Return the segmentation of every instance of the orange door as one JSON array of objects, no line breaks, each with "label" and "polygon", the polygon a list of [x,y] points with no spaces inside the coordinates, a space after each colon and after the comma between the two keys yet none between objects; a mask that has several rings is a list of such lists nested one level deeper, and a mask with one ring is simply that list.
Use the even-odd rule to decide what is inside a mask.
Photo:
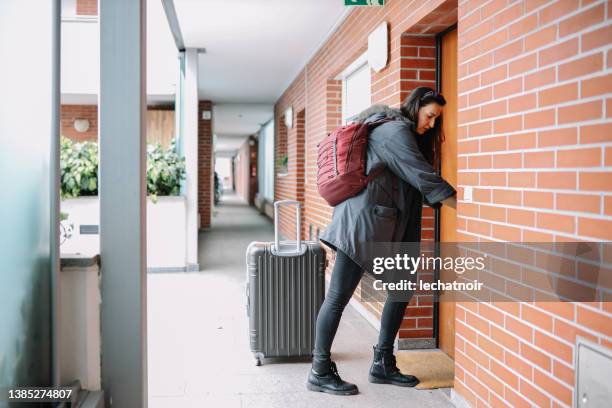
[{"label": "orange door", "polygon": [[[441,147],[441,176],[456,188],[457,182],[457,28],[442,36],[441,47],[441,91],[447,102],[443,110],[443,130],[445,139]],[[439,307],[439,348],[454,359],[455,313],[455,303],[448,301],[448,295],[441,292]],[[448,206],[443,205],[440,210],[440,242],[456,242],[456,210]],[[450,282],[454,279],[441,270],[441,280]],[[447,272],[453,274],[452,270]]]}]

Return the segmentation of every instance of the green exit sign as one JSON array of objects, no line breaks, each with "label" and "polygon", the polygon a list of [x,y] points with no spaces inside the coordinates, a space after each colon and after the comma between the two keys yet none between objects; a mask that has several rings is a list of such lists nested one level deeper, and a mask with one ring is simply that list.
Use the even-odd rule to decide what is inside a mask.
[{"label": "green exit sign", "polygon": [[384,0],[345,0],[345,6],[384,6]]}]

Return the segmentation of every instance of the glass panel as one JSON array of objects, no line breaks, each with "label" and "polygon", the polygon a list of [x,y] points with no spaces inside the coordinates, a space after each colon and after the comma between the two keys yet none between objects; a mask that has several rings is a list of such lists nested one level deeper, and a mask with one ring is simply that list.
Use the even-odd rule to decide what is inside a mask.
[{"label": "glass panel", "polygon": [[259,191],[258,192],[260,199],[265,198],[265,183],[266,175],[265,171],[267,166],[266,165],[266,139],[265,128],[263,127],[259,130],[258,143],[257,169]]},{"label": "glass panel", "polygon": [[264,131],[265,135],[266,152],[265,153],[266,158],[265,181],[265,187],[264,198],[268,199],[270,202],[274,202],[274,173],[275,165],[274,144],[275,124],[273,120],[266,124]]},{"label": "glass panel", "polygon": [[16,386],[47,386],[52,384],[52,318],[51,307],[52,245],[52,226],[57,220],[56,214],[51,218],[52,208],[56,208],[51,199],[51,178],[55,171],[52,167],[52,148],[57,142],[58,109],[55,97],[57,93],[55,75],[57,64],[54,32],[59,16],[54,10],[54,1],[38,2],[34,8],[31,2],[13,1],[1,1],[0,6],[0,86],[5,103],[0,104],[0,187],[3,196],[0,202],[0,387]]}]

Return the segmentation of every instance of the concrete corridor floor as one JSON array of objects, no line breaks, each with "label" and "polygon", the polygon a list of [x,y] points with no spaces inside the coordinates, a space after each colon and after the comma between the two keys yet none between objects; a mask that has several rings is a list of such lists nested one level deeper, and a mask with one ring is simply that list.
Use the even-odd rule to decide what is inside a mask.
[{"label": "concrete corridor floor", "polygon": [[361,394],[353,396],[335,396],[306,390],[305,383],[310,364],[307,358],[298,361],[266,359],[261,367],[255,366],[253,357],[249,350],[248,327],[245,304],[245,253],[247,245],[254,240],[273,241],[273,227],[270,221],[235,195],[227,192],[222,202],[215,210],[212,229],[200,233],[200,272],[180,273],[148,273],[148,382],[149,408],[202,407],[280,407],[284,408],[303,407],[453,407],[444,390],[419,390],[388,385],[368,384],[367,373],[372,359],[372,346],[376,341],[378,331],[349,305],[345,311],[332,350],[332,358],[337,362],[340,376],[358,385]]}]

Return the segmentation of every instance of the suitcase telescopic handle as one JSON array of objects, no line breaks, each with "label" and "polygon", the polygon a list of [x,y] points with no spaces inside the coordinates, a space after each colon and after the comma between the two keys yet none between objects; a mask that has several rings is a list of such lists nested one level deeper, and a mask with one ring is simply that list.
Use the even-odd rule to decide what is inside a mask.
[{"label": "suitcase telescopic handle", "polygon": [[282,200],[274,202],[274,219],[275,249],[277,253],[281,254],[279,235],[279,229],[280,207],[283,205],[296,205],[296,248],[294,253],[282,252],[283,255],[297,255],[302,252],[301,243],[301,238],[300,234],[301,230],[301,202],[294,200]]}]

